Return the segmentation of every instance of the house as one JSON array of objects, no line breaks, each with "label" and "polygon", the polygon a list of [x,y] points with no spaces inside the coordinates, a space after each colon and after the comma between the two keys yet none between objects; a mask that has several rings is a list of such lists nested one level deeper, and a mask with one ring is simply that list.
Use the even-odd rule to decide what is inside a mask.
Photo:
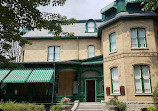
[{"label": "house", "polygon": [[138,109],[152,104],[152,91],[158,82],[158,17],[156,13],[149,11],[141,11],[141,1],[133,0],[117,0],[102,9],[101,8],[102,20],[95,20],[91,19],[87,20],[80,20],[72,25],[62,26],[62,31],[67,32],[74,33],[74,37],[65,37],[57,38],[53,36],[52,32],[42,29],[43,30],[24,31],[26,32],[23,37],[31,41],[32,45],[25,45],[22,49],[22,62],[16,64],[23,64],[25,68],[12,70],[8,69],[1,69],[0,71],[2,74],[1,79],[1,99],[6,100],[13,99],[11,100],[33,102],[47,104],[56,103],[60,101],[62,97],[69,97],[71,101],[78,100],[82,102],[99,102],[102,100],[108,100],[114,97],[127,102],[129,106],[129,109]]}]

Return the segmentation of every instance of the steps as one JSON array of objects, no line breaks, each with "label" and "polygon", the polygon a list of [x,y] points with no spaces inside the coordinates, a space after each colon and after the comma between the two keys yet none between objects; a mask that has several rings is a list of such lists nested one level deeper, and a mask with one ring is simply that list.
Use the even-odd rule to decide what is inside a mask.
[{"label": "steps", "polygon": [[81,102],[78,107],[76,111],[103,111],[103,109],[101,103],[97,102],[87,102],[83,103]]}]

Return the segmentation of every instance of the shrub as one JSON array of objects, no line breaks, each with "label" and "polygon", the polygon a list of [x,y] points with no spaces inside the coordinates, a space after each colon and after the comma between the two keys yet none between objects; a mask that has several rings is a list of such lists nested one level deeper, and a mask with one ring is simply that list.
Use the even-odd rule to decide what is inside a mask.
[{"label": "shrub", "polygon": [[70,101],[70,99],[65,97],[64,96],[61,100],[61,102],[63,105],[67,105]]},{"label": "shrub", "polygon": [[154,111],[154,106],[149,106],[147,109],[147,111]]},{"label": "shrub", "polygon": [[118,106],[117,104],[119,111],[126,111],[126,103],[121,101],[118,101]]},{"label": "shrub", "polygon": [[154,90],[153,95],[153,99],[156,111],[158,111],[158,83]]},{"label": "shrub", "polygon": [[112,99],[110,100],[105,104],[110,105],[116,105],[117,106],[119,111],[126,111],[126,103],[118,100],[116,99]]},{"label": "shrub", "polygon": [[62,111],[62,107],[61,109],[62,104],[58,104],[60,105],[53,105],[52,107],[52,111]]},{"label": "shrub", "polygon": [[9,101],[10,102],[2,103],[0,105],[0,109],[2,109],[4,111],[46,111],[44,109],[44,105],[37,105],[24,103],[20,103]]}]

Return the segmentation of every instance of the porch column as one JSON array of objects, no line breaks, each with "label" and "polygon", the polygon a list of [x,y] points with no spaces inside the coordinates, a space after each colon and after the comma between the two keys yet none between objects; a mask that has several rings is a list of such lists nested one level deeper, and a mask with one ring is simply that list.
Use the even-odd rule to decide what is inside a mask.
[{"label": "porch column", "polygon": [[99,80],[97,78],[96,83],[96,90],[95,88],[96,92],[96,96],[95,94],[96,100],[97,103],[98,90],[98,82]]},{"label": "porch column", "polygon": [[102,78],[101,83],[101,94],[104,95],[104,82]]},{"label": "porch column", "polygon": [[77,100],[81,101],[80,100],[80,99],[81,93],[80,95],[81,91],[81,74],[78,70],[77,73],[78,71],[77,75],[78,73],[77,77],[78,89]]},{"label": "porch column", "polygon": [[83,102],[86,102],[86,79],[83,79],[84,83],[84,91],[83,98]]}]

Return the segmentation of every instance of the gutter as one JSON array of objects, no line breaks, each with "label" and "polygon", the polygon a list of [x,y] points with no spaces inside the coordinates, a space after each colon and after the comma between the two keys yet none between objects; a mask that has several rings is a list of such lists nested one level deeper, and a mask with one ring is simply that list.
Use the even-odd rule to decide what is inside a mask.
[{"label": "gutter", "polygon": [[79,60],[79,45],[78,36],[77,39],[77,60]]}]

